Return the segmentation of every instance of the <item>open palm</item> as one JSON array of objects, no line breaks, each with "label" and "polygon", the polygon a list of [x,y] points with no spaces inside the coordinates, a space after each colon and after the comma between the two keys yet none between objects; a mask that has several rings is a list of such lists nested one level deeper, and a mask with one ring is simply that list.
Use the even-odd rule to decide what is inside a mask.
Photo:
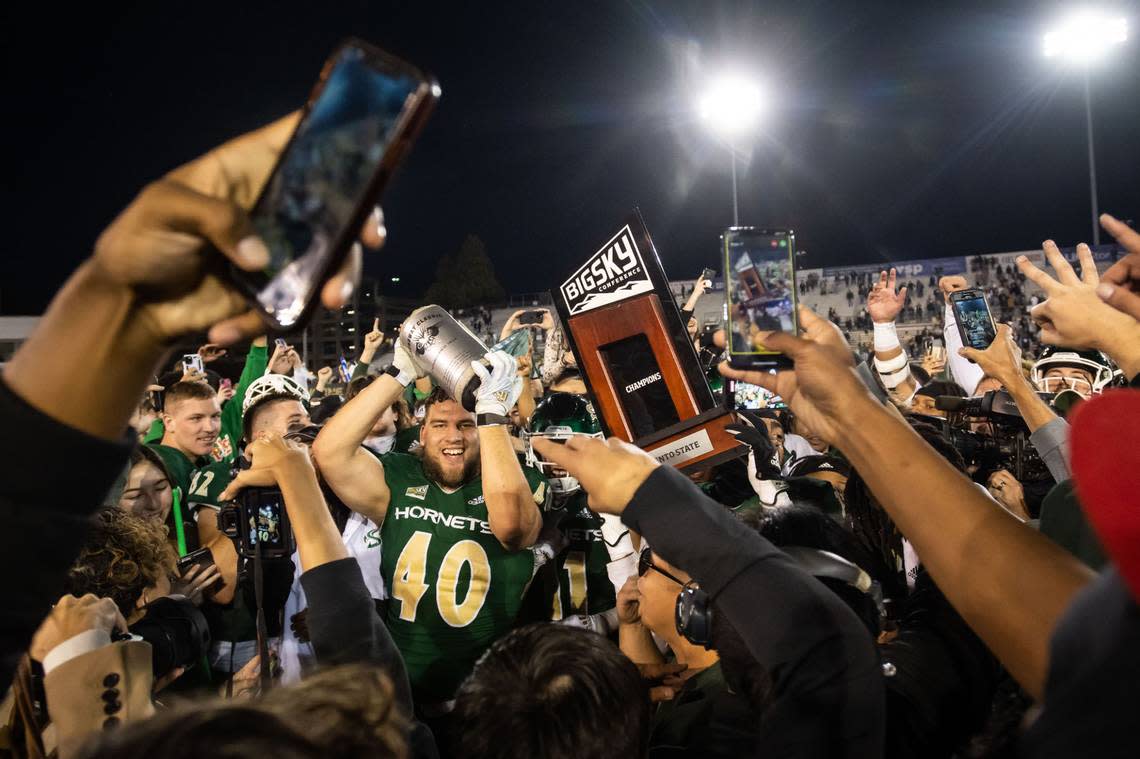
[{"label": "open palm", "polygon": [[867,309],[873,321],[879,323],[886,323],[895,321],[906,302],[907,289],[905,286],[896,292],[896,271],[893,267],[889,273],[885,271],[881,272],[879,280],[873,287],[868,297]]}]

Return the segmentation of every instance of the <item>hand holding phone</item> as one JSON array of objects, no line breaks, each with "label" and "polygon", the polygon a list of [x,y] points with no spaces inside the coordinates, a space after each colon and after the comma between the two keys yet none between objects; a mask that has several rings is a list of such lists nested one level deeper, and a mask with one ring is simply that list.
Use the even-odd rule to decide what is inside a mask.
[{"label": "hand holding phone", "polygon": [[365,225],[388,179],[422,127],[441,91],[433,79],[406,63],[363,42],[351,40],[342,45],[328,61],[289,142],[249,216],[254,229],[269,251],[269,264],[262,270],[250,273],[231,266],[230,276],[274,330],[287,330],[308,317],[323,283],[344,261],[360,229]]},{"label": "hand holding phone", "polygon": [[205,375],[205,369],[202,357],[198,354],[185,354],[182,358],[183,375],[190,374]]},{"label": "hand holding phone", "polygon": [[184,576],[191,568],[196,566],[204,569],[214,564],[213,554],[209,548],[201,548],[178,558],[176,564],[179,576]]},{"label": "hand holding phone", "polygon": [[974,288],[949,292],[949,299],[959,332],[964,346],[978,350],[984,350],[989,347],[998,334],[983,290]]},{"label": "hand holding phone", "polygon": [[726,277],[726,303],[728,355],[730,366],[740,369],[767,369],[791,366],[788,356],[764,346],[763,337],[767,332],[780,331],[797,334],[799,330],[795,281],[795,248],[794,233],[790,230],[768,230],[749,227],[732,227],[722,235]]},{"label": "hand holding phone", "polygon": [[525,311],[518,315],[517,324],[521,326],[528,326],[541,324],[544,320],[547,311],[544,309]]}]

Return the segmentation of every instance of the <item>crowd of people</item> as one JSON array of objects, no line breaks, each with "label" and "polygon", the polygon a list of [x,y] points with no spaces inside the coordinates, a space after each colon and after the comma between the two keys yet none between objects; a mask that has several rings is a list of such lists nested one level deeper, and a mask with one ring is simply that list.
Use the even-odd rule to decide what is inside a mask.
[{"label": "crowd of people", "polygon": [[[679,311],[718,398],[733,408],[735,382],[763,389],[730,425],[741,456],[711,468],[681,471],[616,438],[607,438],[564,330],[547,309],[514,313],[474,371],[476,390],[467,407],[407,344],[374,328],[347,383],[329,367],[307,367],[286,338],[271,338],[218,268],[218,257],[252,271],[268,260],[244,213],[295,122],[287,119],[219,147],[146,188],[104,233],[1,376],[0,407],[8,428],[0,512],[7,606],[3,621],[4,751],[13,756],[107,757],[274,756],[640,757],[644,756],[951,757],[1132,756],[1131,712],[1140,687],[1140,518],[1136,426],[1140,403],[1140,235],[1108,215],[1101,222],[1128,253],[1101,276],[1086,245],[1076,272],[1051,241],[1043,246],[1052,274],[1023,259],[984,278],[1009,297],[991,297],[998,335],[987,348],[964,347],[948,296],[968,286],[962,275],[900,284],[894,271],[848,278],[843,290],[873,339],[861,358],[834,321],[801,306],[798,332],[759,336],[795,364],[775,374],[729,367],[723,330],[699,330],[693,309],[711,283],[698,279]],[[359,261],[351,261],[321,289],[323,306],[338,309],[350,298]],[[366,248],[380,247],[387,232],[378,209],[360,236]],[[204,332],[197,357],[168,356],[170,344]],[[220,376],[215,361],[245,350],[240,376]],[[931,319],[942,323],[902,339],[898,322]],[[491,327],[489,311],[458,315],[481,335]],[[1024,300],[1025,278],[1046,296],[1033,305]],[[67,469],[47,478],[49,458]],[[1025,347],[1047,345],[1032,361]]]}]

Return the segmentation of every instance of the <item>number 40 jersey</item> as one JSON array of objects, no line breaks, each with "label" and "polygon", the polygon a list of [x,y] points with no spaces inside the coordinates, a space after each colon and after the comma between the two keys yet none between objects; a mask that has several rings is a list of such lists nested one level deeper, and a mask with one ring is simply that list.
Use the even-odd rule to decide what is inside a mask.
[{"label": "number 40 jersey", "polygon": [[[449,494],[427,478],[419,458],[408,454],[392,453],[380,456],[391,497],[381,531],[382,549],[381,574],[390,592],[386,623],[406,663],[415,699],[424,705],[450,700],[481,654],[496,640],[514,627],[523,595],[534,573],[534,556],[530,548],[512,552],[505,549],[491,531],[480,477]],[[538,509],[544,510],[549,495],[546,481],[534,468],[522,467]]]}]

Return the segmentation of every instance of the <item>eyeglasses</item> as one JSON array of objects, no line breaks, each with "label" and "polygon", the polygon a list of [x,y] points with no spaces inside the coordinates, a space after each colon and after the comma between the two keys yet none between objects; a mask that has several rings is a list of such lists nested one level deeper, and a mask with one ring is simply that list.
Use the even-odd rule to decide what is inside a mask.
[{"label": "eyeglasses", "polygon": [[684,587],[687,584],[672,574],[662,569],[653,563],[651,557],[651,549],[646,548],[639,556],[638,569],[638,576],[642,577],[651,569],[661,574],[671,580]]}]

